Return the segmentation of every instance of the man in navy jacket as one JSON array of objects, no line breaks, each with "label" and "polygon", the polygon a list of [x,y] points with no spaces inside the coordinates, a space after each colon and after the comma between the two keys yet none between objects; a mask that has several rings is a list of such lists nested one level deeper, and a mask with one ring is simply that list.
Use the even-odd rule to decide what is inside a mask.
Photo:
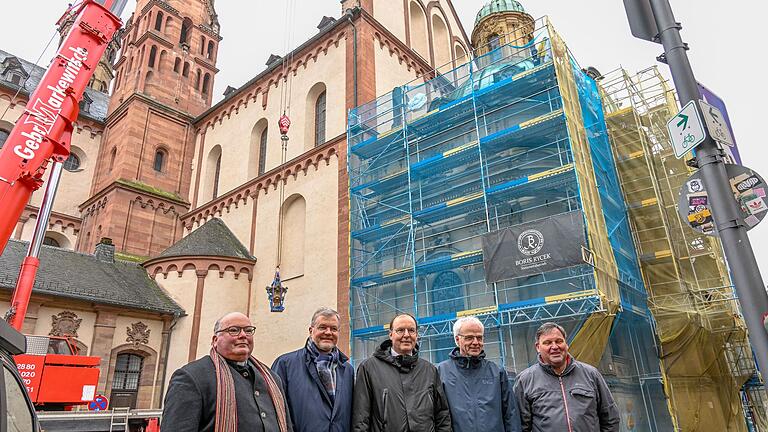
[{"label": "man in navy jacket", "polygon": [[518,432],[522,431],[518,408],[506,370],[485,359],[484,346],[484,325],[475,317],[466,317],[458,319],[453,328],[454,337],[457,346],[451,354],[451,358],[439,364],[438,368],[450,409],[453,428],[453,432],[473,432],[477,431],[498,432]]},{"label": "man in navy jacket", "polygon": [[293,425],[293,430],[297,432],[348,432],[351,428],[351,423],[354,371],[346,356],[336,347],[340,330],[340,316],[335,310],[328,308],[320,308],[313,315],[309,329],[309,337],[304,348],[277,357],[271,369],[280,377],[283,383]]}]

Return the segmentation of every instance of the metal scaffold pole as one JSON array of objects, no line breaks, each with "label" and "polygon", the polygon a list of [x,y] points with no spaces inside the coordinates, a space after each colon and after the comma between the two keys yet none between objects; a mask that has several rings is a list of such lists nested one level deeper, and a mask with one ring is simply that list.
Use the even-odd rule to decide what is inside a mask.
[{"label": "metal scaffold pole", "polygon": [[[726,172],[723,151],[708,133],[704,140],[696,149],[696,160],[711,203],[712,214],[728,263],[735,288],[749,332],[749,336],[759,368],[763,374],[768,373],[768,332],[765,321],[768,316],[768,296],[747,233],[747,229],[742,220]],[[702,97],[686,52],[688,48],[680,36],[681,25],[675,19],[668,0],[624,0],[633,34],[638,37],[662,43],[665,51],[662,60],[669,65],[674,83],[682,106],[695,100],[696,110],[700,110],[697,101]]]}]

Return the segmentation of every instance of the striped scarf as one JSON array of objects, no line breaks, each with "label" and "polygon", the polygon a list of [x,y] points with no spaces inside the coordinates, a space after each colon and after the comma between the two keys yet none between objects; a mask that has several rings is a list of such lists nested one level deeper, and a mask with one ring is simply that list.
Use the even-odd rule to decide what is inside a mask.
[{"label": "striped scarf", "polygon": [[[237,408],[234,381],[229,366],[224,358],[212,348],[210,352],[210,356],[215,366],[217,386],[215,426],[215,432],[237,432]],[[280,432],[287,432],[286,409],[282,392],[270,372],[268,367],[255,358],[251,356],[250,359],[265,381],[277,415]]]},{"label": "striped scarf", "polygon": [[315,364],[318,376],[332,403],[335,403],[336,381],[336,370],[340,362],[339,350],[335,347],[329,354],[321,353],[314,342],[309,338],[306,347]]}]

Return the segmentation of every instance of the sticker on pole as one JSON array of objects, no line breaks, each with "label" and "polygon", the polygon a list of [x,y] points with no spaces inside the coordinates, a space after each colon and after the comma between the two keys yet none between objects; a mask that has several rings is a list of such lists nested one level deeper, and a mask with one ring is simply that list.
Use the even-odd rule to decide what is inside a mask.
[{"label": "sticker on pole", "polygon": [[705,140],[706,136],[705,129],[694,101],[689,101],[680,112],[667,122],[667,127],[675,154],[678,159],[682,158],[685,154]]},{"label": "sticker on pole", "polygon": [[[743,166],[726,164],[726,171],[736,201],[740,210],[740,217],[748,230],[757,225],[768,213],[768,187],[763,178],[753,171]],[[678,207],[678,211],[681,217],[690,227],[699,232],[708,235],[717,236],[711,209],[711,204],[699,171],[687,178],[680,192]]]},{"label": "sticker on pole", "polygon": [[714,106],[700,100],[699,103],[702,113],[706,123],[708,132],[711,137],[717,141],[732,147],[735,145],[730,130],[724,117],[720,110]]}]

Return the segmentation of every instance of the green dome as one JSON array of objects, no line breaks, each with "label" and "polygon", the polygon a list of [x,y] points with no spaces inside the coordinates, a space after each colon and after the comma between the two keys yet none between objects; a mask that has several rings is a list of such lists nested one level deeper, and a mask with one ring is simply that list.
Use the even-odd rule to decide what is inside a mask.
[{"label": "green dome", "polygon": [[523,7],[517,0],[491,0],[487,3],[486,3],[478,13],[476,18],[475,25],[476,25],[484,18],[494,13],[507,12],[519,12],[526,13]]}]

